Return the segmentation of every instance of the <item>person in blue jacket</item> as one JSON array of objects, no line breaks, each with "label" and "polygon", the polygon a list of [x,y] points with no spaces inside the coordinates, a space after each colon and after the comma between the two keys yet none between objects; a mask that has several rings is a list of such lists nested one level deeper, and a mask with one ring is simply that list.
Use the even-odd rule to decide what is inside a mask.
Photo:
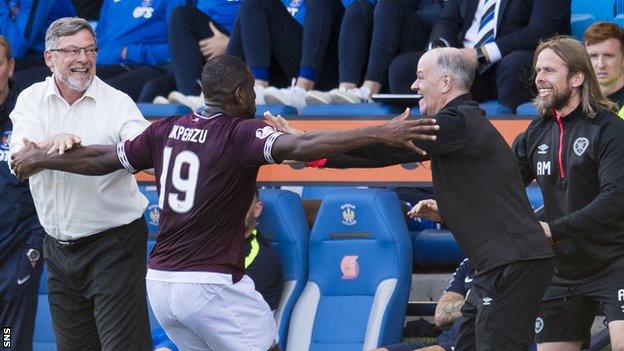
[{"label": "person in blue jacket", "polygon": [[168,85],[157,79],[167,73],[166,65],[170,63],[169,45],[167,41],[167,21],[175,7],[186,3],[186,0],[105,0],[101,10],[96,34],[99,51],[97,59],[98,73],[106,82],[129,95],[134,101],[151,101],[156,95],[161,94]]},{"label": "person in blue jacket", "polygon": [[242,0],[198,0],[196,5],[189,4],[175,8],[168,22],[168,40],[171,50],[172,72],[175,82],[175,91],[168,95],[170,101],[186,105],[196,110],[204,105],[204,99],[200,96],[201,90],[198,81],[201,75],[202,68],[207,59],[225,54],[240,5]]},{"label": "person in blue jacket", "polygon": [[31,350],[39,284],[43,264],[42,253],[42,243],[44,232],[39,222],[30,192],[28,181],[21,182],[11,174],[7,163],[9,155],[9,145],[12,129],[12,125],[9,115],[21,90],[11,79],[14,67],[14,61],[11,55],[11,47],[4,36],[0,36],[0,200],[0,253],[0,327],[10,330],[8,334],[3,330],[5,336],[10,335],[9,345],[3,342],[3,350]]},{"label": "person in blue jacket", "polygon": [[44,66],[43,58],[45,32],[51,22],[59,18],[76,15],[74,7],[70,0],[49,0],[45,1],[29,0],[5,0],[0,2],[0,34],[4,35],[9,43],[11,43],[12,55],[16,61],[15,72],[34,66]]}]

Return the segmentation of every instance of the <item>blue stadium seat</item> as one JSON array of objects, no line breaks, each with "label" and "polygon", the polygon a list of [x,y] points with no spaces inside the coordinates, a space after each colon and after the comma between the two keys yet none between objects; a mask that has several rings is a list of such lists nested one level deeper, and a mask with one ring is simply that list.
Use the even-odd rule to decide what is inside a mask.
[{"label": "blue stadium seat", "polygon": [[537,116],[538,114],[537,110],[533,104],[532,102],[527,102],[522,104],[517,107],[516,112],[517,115],[532,116]]},{"label": "blue stadium seat", "polygon": [[426,229],[416,234],[413,238],[413,251],[415,263],[419,266],[456,265],[458,264],[466,257],[455,240],[451,232],[445,229]]},{"label": "blue stadium seat", "polygon": [[148,235],[153,238],[155,238],[159,231],[158,223],[160,210],[158,207],[158,195],[156,186],[152,185],[140,184],[139,189],[143,195],[147,198],[149,202],[146,209],[144,213],[144,217],[147,223],[148,227]]},{"label": "blue stadium seat", "polygon": [[391,115],[399,114],[404,111],[404,108],[395,105],[378,103],[362,103],[360,104],[326,104],[310,105],[305,107],[302,113],[302,116],[368,116]]},{"label": "blue stadium seat", "polygon": [[185,115],[193,111],[189,107],[179,104],[164,104],[142,103],[138,103],[137,105],[139,109],[145,118],[150,119],[155,119],[173,116]]},{"label": "blue stadium seat", "polygon": [[308,282],[293,311],[289,328],[287,350],[359,351],[400,342],[411,282],[412,257],[409,236],[401,211],[398,198],[394,192],[383,189],[344,189],[328,194],[323,200],[311,234],[309,272]]},{"label": "blue stadium seat", "polygon": [[486,111],[486,115],[489,117],[500,115],[506,115],[513,114],[513,111],[508,107],[502,104],[496,100],[489,100],[482,103],[480,103],[480,107]]},{"label": "blue stadium seat", "polygon": [[56,347],[55,338],[53,330],[51,315],[48,302],[47,293],[47,279],[48,275],[47,270],[47,265],[44,265],[41,276],[38,295],[38,300],[33,339],[33,351],[55,351]]},{"label": "blue stadium seat", "polygon": [[[582,42],[585,30],[595,22],[596,22],[596,18],[593,14],[589,13],[573,13],[571,17],[571,26],[572,36],[578,40]],[[597,0],[593,2],[598,2]]]},{"label": "blue stadium seat", "polygon": [[544,202],[542,193],[540,188],[535,182],[527,187],[526,188],[526,193],[533,210],[536,210],[542,206],[543,206]]},{"label": "blue stadium seat", "polygon": [[614,11],[615,7],[614,4],[614,0],[572,0],[571,8],[571,12],[573,17],[577,14],[592,14],[597,21],[611,21],[615,15]]},{"label": "blue stadium seat", "polygon": [[298,195],[292,192],[278,189],[260,189],[259,194],[264,207],[258,226],[261,233],[270,239],[280,258],[284,282],[284,286],[279,305],[276,312],[276,320],[278,327],[280,348],[284,350],[287,342],[286,338],[292,310],[304,287],[307,280],[308,266],[308,252],[309,230],[306,218],[301,201]]},{"label": "blue stadium seat", "polygon": [[262,117],[265,111],[268,111],[275,116],[280,115],[284,116],[293,115],[297,115],[297,111],[295,107],[285,105],[273,104],[266,104],[262,105],[256,105],[256,112],[255,117]]}]

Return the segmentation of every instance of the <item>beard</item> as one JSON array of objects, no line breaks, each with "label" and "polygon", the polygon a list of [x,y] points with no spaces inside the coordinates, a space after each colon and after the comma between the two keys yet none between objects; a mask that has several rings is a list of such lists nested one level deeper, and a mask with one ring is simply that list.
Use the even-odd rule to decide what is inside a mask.
[{"label": "beard", "polygon": [[538,110],[541,115],[545,115],[549,114],[552,110],[559,110],[566,106],[569,102],[572,95],[572,90],[570,87],[566,87],[565,90],[561,91],[556,90],[552,85],[547,88],[553,88],[552,92],[548,97],[543,97],[539,95],[534,99],[534,103]]},{"label": "beard", "polygon": [[55,70],[54,74],[56,78],[64,83],[73,90],[82,92],[87,90],[93,80],[93,76],[91,76],[86,79],[79,79],[71,76],[64,76],[57,72],[59,70]]}]

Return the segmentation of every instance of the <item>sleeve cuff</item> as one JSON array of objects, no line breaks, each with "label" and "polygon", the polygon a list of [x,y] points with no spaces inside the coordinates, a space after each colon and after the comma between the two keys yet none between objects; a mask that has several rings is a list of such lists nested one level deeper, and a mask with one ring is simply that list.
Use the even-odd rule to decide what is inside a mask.
[{"label": "sleeve cuff", "polygon": [[561,220],[556,220],[551,222],[547,222],[548,225],[551,232],[551,234],[552,240],[556,242],[561,241],[567,238],[565,234],[565,230],[563,230],[563,221]]},{"label": "sleeve cuff", "polygon": [[272,154],[272,148],[276,139],[280,136],[284,134],[284,133],[279,132],[275,132],[268,136],[268,137],[264,145],[264,149],[263,151],[264,157],[267,162],[267,163],[272,164],[278,163],[273,159]]},{"label": "sleeve cuff", "polygon": [[325,159],[321,159],[313,161],[305,162],[305,167],[324,168],[327,162],[327,158],[323,158]]},{"label": "sleeve cuff", "polygon": [[484,49],[487,53],[490,63],[494,63],[500,61],[502,57],[502,55],[498,46],[495,42],[491,42],[484,45],[483,46],[483,51]]},{"label": "sleeve cuff", "polygon": [[127,158],[125,151],[125,141],[124,141],[117,143],[117,156],[121,164],[127,172],[131,173],[132,174],[139,172],[138,171],[132,167]]}]

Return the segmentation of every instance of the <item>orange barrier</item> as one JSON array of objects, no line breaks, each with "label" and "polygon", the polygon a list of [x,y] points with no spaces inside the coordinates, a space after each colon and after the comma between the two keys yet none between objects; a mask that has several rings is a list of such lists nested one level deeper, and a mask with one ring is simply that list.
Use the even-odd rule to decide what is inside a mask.
[{"label": "orange barrier", "polygon": [[[304,168],[302,163],[287,165],[273,165],[261,167],[257,178],[259,185],[319,184],[392,185],[410,186],[427,184],[431,183],[431,173],[428,161],[421,164],[402,165],[373,169],[322,169]],[[388,120],[319,120],[291,120],[290,123],[295,127],[302,130],[329,129],[345,129],[380,124]],[[492,122],[501,133],[510,145],[516,136],[527,128],[531,120],[527,119],[493,119]],[[154,177],[142,172],[136,175],[138,181],[145,182],[154,182]]]}]

